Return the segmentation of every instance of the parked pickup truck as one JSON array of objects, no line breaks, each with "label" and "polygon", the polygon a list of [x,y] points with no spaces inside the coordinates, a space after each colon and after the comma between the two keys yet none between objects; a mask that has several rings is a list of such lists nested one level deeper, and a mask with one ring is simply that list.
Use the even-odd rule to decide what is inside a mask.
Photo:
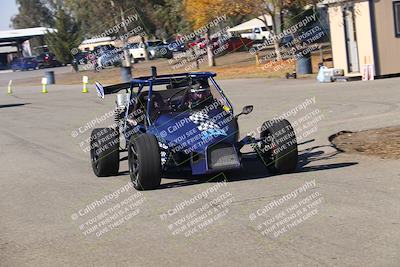
[{"label": "parked pickup truck", "polygon": [[241,33],[241,37],[243,38],[247,38],[253,40],[262,40],[269,39],[271,36],[271,31],[266,27],[255,27],[243,33]]}]

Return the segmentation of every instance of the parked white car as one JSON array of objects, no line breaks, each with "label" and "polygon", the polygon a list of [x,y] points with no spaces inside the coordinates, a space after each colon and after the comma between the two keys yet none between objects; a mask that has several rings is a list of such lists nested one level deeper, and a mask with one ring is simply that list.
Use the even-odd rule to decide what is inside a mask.
[{"label": "parked white car", "polygon": [[[159,58],[167,58],[169,59],[173,57],[172,51],[168,48],[168,44],[164,44],[163,42],[159,40],[154,40],[156,41],[148,41],[146,42],[148,54],[150,59]],[[129,53],[130,53],[133,60],[136,61],[140,60],[145,58],[145,51],[144,44],[142,43],[131,43],[133,44],[129,44]]]},{"label": "parked white car", "polygon": [[243,33],[241,33],[241,37],[244,38],[246,38],[254,40],[262,40],[269,39],[271,36],[271,31],[266,27],[256,27],[254,28],[249,30]]},{"label": "parked white car", "polygon": [[144,44],[142,43],[133,43],[129,45],[129,52],[134,60],[144,59],[145,57],[145,51]]}]

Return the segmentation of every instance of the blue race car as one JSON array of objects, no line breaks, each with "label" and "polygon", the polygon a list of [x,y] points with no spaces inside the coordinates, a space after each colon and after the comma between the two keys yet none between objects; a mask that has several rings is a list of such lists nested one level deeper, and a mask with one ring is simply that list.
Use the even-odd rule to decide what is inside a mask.
[{"label": "blue race car", "polygon": [[235,115],[231,104],[214,78],[217,74],[209,72],[187,73],[164,75],[158,75],[153,67],[151,76],[132,79],[131,82],[104,87],[96,81],[96,88],[99,96],[103,98],[105,94],[116,94],[115,123],[112,127],[93,129],[91,137],[91,160],[94,173],[98,177],[118,175],[121,152],[127,151],[130,177],[136,190],[154,189],[160,186],[162,176],[170,171],[190,170],[193,175],[201,175],[237,169],[241,168],[242,155],[241,148],[246,145],[251,145],[269,170],[275,173],[285,173],[295,171],[298,159],[297,144],[294,130],[287,120],[266,121],[259,129],[260,136],[247,136],[239,141],[238,117],[252,112],[254,106],[245,106],[241,112]]}]

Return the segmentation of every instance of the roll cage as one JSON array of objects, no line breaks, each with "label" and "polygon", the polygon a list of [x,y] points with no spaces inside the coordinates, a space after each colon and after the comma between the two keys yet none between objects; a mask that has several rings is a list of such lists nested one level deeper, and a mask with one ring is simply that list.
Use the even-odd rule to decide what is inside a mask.
[{"label": "roll cage", "polygon": [[[108,86],[103,88],[104,94],[114,94],[125,89],[129,96],[129,100],[127,103],[125,118],[128,116],[129,111],[134,99],[138,97],[146,86],[148,87],[147,103],[146,108],[146,116],[147,126],[152,126],[153,124],[150,118],[152,114],[151,105],[154,85],[167,85],[167,90],[185,87],[196,81],[203,80],[209,80],[226,103],[232,113],[233,111],[233,107],[231,103],[217,83],[214,78],[217,74],[210,72],[196,72],[194,73],[185,73],[161,75],[147,76],[135,78],[130,81],[131,82]],[[136,92],[134,88],[138,88]]]}]

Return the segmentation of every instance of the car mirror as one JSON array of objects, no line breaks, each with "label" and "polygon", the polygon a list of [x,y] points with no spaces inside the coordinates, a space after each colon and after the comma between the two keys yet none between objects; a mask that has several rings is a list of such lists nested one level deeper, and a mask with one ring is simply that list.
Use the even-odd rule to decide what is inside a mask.
[{"label": "car mirror", "polygon": [[241,115],[245,115],[250,114],[253,110],[254,106],[253,108],[253,105],[246,105],[248,106],[244,106],[241,113],[238,114],[234,117],[237,118]]},{"label": "car mirror", "polygon": [[253,110],[253,105],[248,105],[244,107],[243,108],[243,109],[241,113],[242,114],[246,115],[251,113]]}]

